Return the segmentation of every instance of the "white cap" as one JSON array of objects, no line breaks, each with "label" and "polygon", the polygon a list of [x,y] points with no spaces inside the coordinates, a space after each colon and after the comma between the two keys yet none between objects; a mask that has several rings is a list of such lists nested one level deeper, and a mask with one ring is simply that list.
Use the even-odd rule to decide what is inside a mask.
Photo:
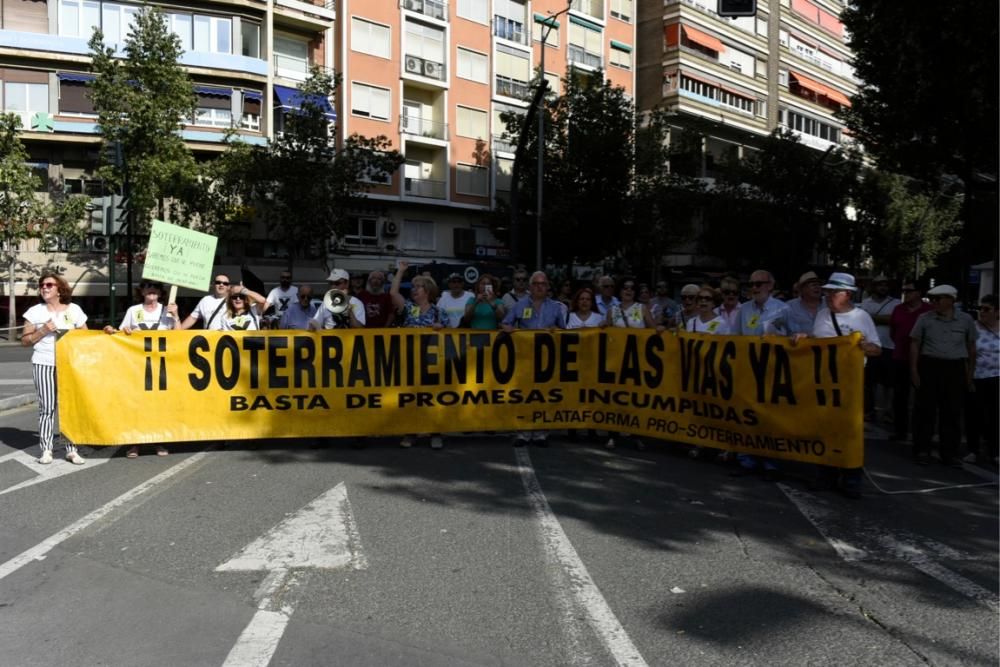
[{"label": "white cap", "polygon": [[327,282],[337,282],[341,280],[350,280],[349,274],[346,270],[340,269],[333,269],[327,278]]},{"label": "white cap", "polygon": [[957,289],[953,286],[946,284],[941,284],[931,289],[927,292],[927,296],[947,296],[957,300],[958,293]]}]

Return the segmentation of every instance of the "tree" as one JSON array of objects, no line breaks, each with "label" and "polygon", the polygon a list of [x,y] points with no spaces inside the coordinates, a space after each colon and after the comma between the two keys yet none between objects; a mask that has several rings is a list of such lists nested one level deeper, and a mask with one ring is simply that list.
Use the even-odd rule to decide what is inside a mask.
[{"label": "tree", "polygon": [[[191,117],[196,107],[196,98],[190,78],[178,62],[182,51],[180,39],[168,29],[163,13],[157,8],[143,7],[137,14],[124,46],[125,58],[117,57],[115,49],[105,45],[102,31],[96,30],[89,43],[95,77],[90,93],[98,116],[98,124],[103,140],[100,174],[105,181],[119,188],[127,188],[128,204],[131,211],[129,236],[144,233],[157,211],[162,216],[174,197],[189,190],[198,177],[198,169],[192,154],[180,134],[187,119]],[[174,210],[182,216],[185,209],[179,207]]]},{"label": "tree", "polygon": [[28,153],[18,135],[21,122],[17,114],[1,114],[0,119],[0,238],[4,262],[7,268],[7,288],[9,309],[8,338],[12,341],[17,324],[15,296],[15,275],[21,243],[29,239],[42,239],[49,235],[61,235],[70,245],[80,242],[86,230],[81,226],[86,211],[88,199],[60,197],[51,203],[37,196],[36,192],[49,184],[40,184],[28,165]]},{"label": "tree", "polygon": [[283,242],[289,251],[289,264],[311,244],[344,235],[348,213],[357,206],[376,181],[387,178],[402,165],[403,158],[384,134],[370,139],[353,133],[338,150],[335,127],[331,125],[325,100],[334,94],[340,78],[315,67],[298,94],[299,109],[285,113],[283,129],[267,147],[248,146],[232,140],[225,154],[209,168],[205,196],[210,222],[220,229],[237,223],[248,225],[255,216],[264,221],[273,237]]}]

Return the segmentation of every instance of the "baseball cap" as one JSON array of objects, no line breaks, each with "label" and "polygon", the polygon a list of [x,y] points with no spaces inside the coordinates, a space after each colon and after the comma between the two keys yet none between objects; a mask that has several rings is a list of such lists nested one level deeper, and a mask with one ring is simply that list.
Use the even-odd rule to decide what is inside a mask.
[{"label": "baseball cap", "polygon": [[958,295],[957,289],[953,286],[946,284],[941,284],[927,291],[927,296],[945,296],[953,298],[951,299],[956,299]]},{"label": "baseball cap", "polygon": [[456,273],[451,273],[447,278],[447,282],[451,282],[456,281],[464,282],[464,278],[460,274]]},{"label": "baseball cap", "polygon": [[327,282],[337,282],[343,280],[350,280],[349,274],[346,270],[340,269],[333,269],[327,278]]}]

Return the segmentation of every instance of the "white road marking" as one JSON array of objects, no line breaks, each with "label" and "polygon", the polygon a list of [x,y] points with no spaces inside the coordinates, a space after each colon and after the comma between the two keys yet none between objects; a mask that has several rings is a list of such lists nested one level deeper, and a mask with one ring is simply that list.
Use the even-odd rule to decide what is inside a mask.
[{"label": "white road marking", "polygon": [[[609,652],[616,665],[643,666],[647,664],[607,603],[552,511],[534,473],[529,454],[525,448],[515,450],[519,470],[529,503],[539,522],[547,554],[562,567],[576,603],[582,608],[591,627]],[[570,655],[569,663],[575,663]]]},{"label": "white road marking", "polygon": [[108,462],[118,447],[101,447],[93,449],[86,458],[87,462],[81,466],[73,464],[61,458],[55,458],[52,463],[44,465],[37,463],[37,457],[25,450],[19,450],[0,456],[0,463],[10,460],[14,460],[30,469],[36,476],[0,491],[0,496],[9,493],[70,474],[87,470]]},{"label": "white road marking", "polygon": [[278,593],[293,589],[297,582],[292,568],[316,568],[331,569],[349,566],[354,569],[366,569],[369,565],[364,555],[345,484],[341,483],[323,494],[249,544],[231,559],[217,567],[215,571],[269,571],[254,596],[258,601],[257,610],[227,656],[224,667],[265,667],[270,663],[293,612],[291,604],[277,606]]},{"label": "white road marking", "polygon": [[0,379],[0,386],[28,385],[33,385],[33,379],[29,378],[25,379]]},{"label": "white road marking", "polygon": [[11,574],[32,561],[42,559],[55,547],[105,517],[118,508],[131,502],[150,489],[198,463],[206,456],[207,452],[199,452],[183,460],[169,469],[153,477],[88,514],[72,524],[4,563],[0,565],[0,580]]},{"label": "white road marking", "polygon": [[[876,525],[866,525],[856,516],[844,517],[817,497],[779,483],[780,489],[845,561],[884,559],[900,560],[967,597],[981,603],[994,610],[998,610],[998,598],[995,593],[984,588],[937,562],[935,558],[949,558],[957,560],[975,560],[961,552],[943,544],[930,540],[922,540],[918,547],[916,537],[903,535],[898,531],[892,531]],[[856,547],[844,538],[843,532],[863,541],[864,548]]]}]

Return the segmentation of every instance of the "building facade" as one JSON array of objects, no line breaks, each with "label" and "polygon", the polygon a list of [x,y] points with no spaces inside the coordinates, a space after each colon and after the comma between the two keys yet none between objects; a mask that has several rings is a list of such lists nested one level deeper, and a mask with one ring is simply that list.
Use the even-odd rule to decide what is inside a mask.
[{"label": "building facade", "polygon": [[[371,192],[342,238],[317,240],[308,272],[295,275],[298,282],[322,282],[322,261],[356,271],[393,268],[396,261],[460,263],[505,259],[506,251],[491,235],[484,218],[509,188],[514,146],[502,139],[501,112],[526,110],[533,91],[530,84],[545,52],[545,76],[557,91],[570,67],[585,71],[604,70],[606,77],[632,95],[635,89],[636,3],[630,0],[371,0],[206,0],[199,2],[156,2],[185,50],[180,60],[194,81],[199,104],[181,133],[198,158],[207,159],[224,149],[225,131],[235,128],[243,141],[262,145],[281,131],[283,114],[295,104],[295,91],[313,65],[335,69],[343,79],[329,110],[336,115],[340,141],[352,134],[387,136],[406,161],[396,174],[371,174]],[[106,43],[121,49],[140,4],[106,0],[0,0],[0,108],[22,116],[23,138],[39,176],[40,190],[61,189],[90,196],[94,205],[92,231],[84,247],[44,253],[37,242],[27,242],[21,257],[30,265],[58,264],[81,296],[108,296],[106,217],[114,217],[114,202],[95,174],[100,143],[93,106],[85,92],[91,76],[87,44],[96,26],[103,31]],[[219,242],[219,266],[233,273],[245,261],[269,284],[286,263],[285,251],[260,229],[249,239]],[[20,296],[32,291],[32,277],[26,272],[15,287]]]},{"label": "building facade", "polygon": [[[713,179],[715,166],[726,155],[746,156],[766,136],[779,127],[791,130],[806,145],[816,149],[818,160],[826,149],[851,141],[835,112],[848,105],[859,83],[850,64],[851,53],[846,45],[847,35],[838,17],[846,3],[835,0],[759,0],[755,17],[723,18],[716,13],[716,0],[666,0],[641,4],[638,30],[637,107],[641,112],[662,105],[673,113],[671,141],[688,134],[701,142],[701,178]],[[664,259],[669,266],[691,266],[710,259],[698,256],[693,245],[673,251]]]}]

